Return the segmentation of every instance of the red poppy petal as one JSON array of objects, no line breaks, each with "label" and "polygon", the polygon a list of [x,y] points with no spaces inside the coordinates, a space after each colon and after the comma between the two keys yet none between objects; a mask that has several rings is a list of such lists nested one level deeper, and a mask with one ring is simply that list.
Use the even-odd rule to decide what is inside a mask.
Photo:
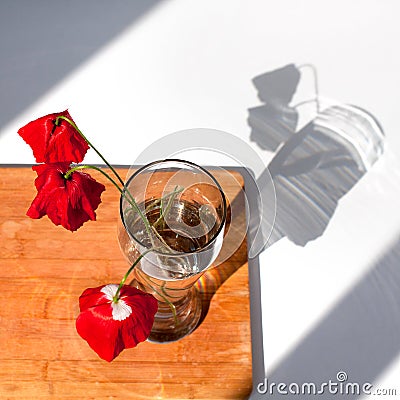
[{"label": "red poppy petal", "polygon": [[90,219],[95,220],[96,218],[94,211],[98,207],[101,202],[101,194],[105,189],[104,185],[96,181],[89,175],[85,173],[76,171],[72,174],[71,179],[67,183],[67,189],[71,205],[74,209],[79,204],[80,208],[87,214]]},{"label": "red poppy petal", "polygon": [[[31,168],[37,172],[38,176],[35,180],[35,185],[38,191],[38,192],[27,212],[29,217],[38,219],[49,213],[56,215],[58,219],[57,212],[51,212],[52,205],[52,201],[54,198],[58,198],[63,195],[64,187],[65,185],[63,175],[67,170],[69,165],[68,163],[56,163],[51,165],[45,164],[34,166]],[[54,223],[59,224],[59,220],[58,223],[53,221]]]},{"label": "red poppy petal", "polygon": [[143,327],[143,331],[147,337],[150,331],[152,327],[154,320],[153,316],[157,311],[158,307],[158,303],[156,299],[145,292],[146,296],[143,296],[144,292],[132,286],[124,285],[121,289],[120,298],[124,300],[132,309],[133,313],[140,319],[141,325]]},{"label": "red poppy petal", "polygon": [[[104,285],[99,287],[86,289],[82,294],[79,300],[81,311],[76,322],[76,328],[79,335],[88,342],[89,346],[103,359],[107,361],[112,361],[123,349],[135,347],[140,342],[144,341],[149,336],[157,309],[157,300],[151,295],[143,292],[135,288],[125,285],[121,288],[119,305],[112,304],[112,299],[117,289],[117,285]],[[114,315],[114,307],[119,307],[123,305],[124,310],[122,319],[118,319],[119,314]]]},{"label": "red poppy petal", "polygon": [[101,202],[101,194],[105,189],[104,185],[96,181],[88,174],[80,172],[74,172],[66,183],[66,193],[68,201],[68,206],[66,211],[63,216],[61,225],[72,231],[76,230],[83,225],[83,223],[89,220],[96,220],[96,215],[95,211]]},{"label": "red poppy petal", "polygon": [[[105,286],[101,284],[101,286],[93,288],[88,288],[83,292],[79,298],[79,303],[80,311],[84,311],[91,307],[107,303],[109,305],[110,301],[101,290]],[[109,316],[111,317],[111,308]]]},{"label": "red poppy petal", "polygon": [[69,168],[69,163],[53,163],[51,164],[41,164],[32,168],[39,174],[34,183],[38,192],[26,214],[32,218],[41,218],[46,214],[55,225],[61,225],[68,230],[75,231],[87,221],[96,219],[95,211],[101,202],[101,194],[105,189],[104,185],[94,180],[90,175],[79,172],[74,172],[68,180],[63,177]]},{"label": "red poppy petal", "polygon": [[94,309],[92,308],[80,313],[76,321],[76,328],[78,333],[101,358],[109,362],[113,360],[124,348],[119,335],[119,327],[121,323],[120,321],[115,321],[111,318],[104,315],[108,313],[111,308],[111,304],[99,305]]},{"label": "red poppy petal", "polygon": [[18,130],[18,133],[32,149],[36,160],[39,163],[45,162],[49,163],[64,162],[70,162],[81,163],[89,147],[87,143],[79,133],[71,124],[64,120],[60,120],[58,126],[55,125],[55,121],[58,116],[63,116],[72,119],[67,109],[66,111],[46,115],[28,123],[28,124]]}]

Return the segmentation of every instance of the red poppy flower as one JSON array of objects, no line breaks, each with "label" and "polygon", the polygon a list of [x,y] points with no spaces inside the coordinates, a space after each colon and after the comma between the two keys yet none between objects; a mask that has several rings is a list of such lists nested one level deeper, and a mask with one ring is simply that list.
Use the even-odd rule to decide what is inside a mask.
[{"label": "red poppy flower", "polygon": [[60,162],[70,162],[81,163],[89,147],[87,143],[75,128],[67,121],[60,119],[58,125],[55,125],[56,117],[63,116],[73,120],[67,110],[62,112],[50,114],[30,122],[26,125],[18,130],[18,133],[32,149],[37,162],[40,163],[45,162],[49,163]]},{"label": "red poppy flower", "polygon": [[64,174],[69,170],[69,163],[55,163],[51,164],[40,164],[31,168],[37,172],[38,176],[34,182],[38,192],[30,207],[27,212],[28,217],[37,219],[42,217],[46,214],[55,225],[61,225],[67,229],[73,231],[77,230],[86,221],[96,219],[95,210],[101,202],[100,196],[105,189],[104,185],[96,181],[88,174],[78,171],[73,172],[69,178],[65,179]]},{"label": "red poppy flower", "polygon": [[158,306],[157,300],[152,295],[127,285],[122,286],[118,302],[114,304],[113,299],[117,291],[118,285],[114,284],[109,284],[93,288],[86,289],[79,298],[80,313],[76,321],[76,328],[78,333],[101,358],[110,362],[124,349],[134,347],[140,342],[146,340],[150,333]]}]

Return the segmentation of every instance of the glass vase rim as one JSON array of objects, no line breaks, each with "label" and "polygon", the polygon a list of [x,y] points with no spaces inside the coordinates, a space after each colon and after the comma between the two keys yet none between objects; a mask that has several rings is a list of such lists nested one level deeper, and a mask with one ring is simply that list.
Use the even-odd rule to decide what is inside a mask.
[{"label": "glass vase rim", "polygon": [[[169,162],[173,162],[187,165],[198,169],[209,177],[217,187],[222,199],[223,210],[222,217],[217,230],[211,239],[210,239],[200,248],[194,251],[183,252],[165,253],[158,250],[153,250],[150,252],[161,255],[167,255],[171,257],[200,253],[209,247],[218,237],[225,225],[227,213],[227,206],[226,197],[217,179],[205,168],[193,162],[176,158],[167,158],[165,159],[155,160],[138,168],[125,182],[123,190],[125,191],[133,179],[142,172],[154,165]],[[150,249],[133,235],[127,227],[125,223],[125,220],[123,215],[122,204],[124,197],[121,193],[120,200],[120,217],[125,230],[132,239],[141,246],[147,249]]]}]

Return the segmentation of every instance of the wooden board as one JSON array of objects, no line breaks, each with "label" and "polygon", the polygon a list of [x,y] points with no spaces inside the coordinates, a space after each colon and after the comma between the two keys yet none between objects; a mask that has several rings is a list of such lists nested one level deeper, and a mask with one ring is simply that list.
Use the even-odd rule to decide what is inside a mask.
[{"label": "wooden board", "polygon": [[[36,193],[33,182],[36,175],[29,167],[1,167],[0,172],[0,291],[3,295],[0,312],[0,399],[152,399],[156,398],[189,399],[241,399],[249,397],[252,387],[251,343],[247,252],[245,239],[228,260],[204,274],[198,286],[203,296],[205,315],[199,327],[190,335],[176,342],[167,344],[141,343],[136,348],[125,350],[111,364],[101,360],[77,334],[75,328],[75,319],[78,314],[78,298],[85,288],[110,283],[118,283],[128,267],[119,249],[116,231],[119,199],[118,192],[98,172],[91,172],[92,176],[106,185],[97,214],[97,222],[88,222],[76,232],[72,233],[52,224],[47,217],[33,221],[24,215]],[[243,179],[238,172],[232,172],[228,180],[225,172],[215,171],[216,175],[229,199],[242,206],[237,185],[232,185],[232,176],[243,187]],[[234,230],[245,229],[244,212],[234,212]],[[120,170],[123,177],[127,170]]]}]

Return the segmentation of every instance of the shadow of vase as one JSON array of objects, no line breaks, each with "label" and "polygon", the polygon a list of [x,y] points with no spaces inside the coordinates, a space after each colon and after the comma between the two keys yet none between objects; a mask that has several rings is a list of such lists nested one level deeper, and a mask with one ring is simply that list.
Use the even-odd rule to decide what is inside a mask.
[{"label": "shadow of vase", "polygon": [[317,95],[315,102],[317,110],[309,121],[299,129],[295,126],[299,118],[298,106],[290,105],[301,77],[300,69],[291,64],[275,71],[269,72],[252,79],[259,92],[259,98],[266,102],[263,106],[250,108],[248,122],[252,129],[250,138],[261,148],[276,152],[267,169],[260,176],[257,181],[263,183],[263,174],[271,175],[276,194],[276,218],[271,234],[265,238],[265,248],[285,237],[298,245],[303,246],[322,235],[333,215],[339,201],[362,177],[377,160],[383,152],[384,134],[379,122],[368,112],[358,107],[319,99]]}]

